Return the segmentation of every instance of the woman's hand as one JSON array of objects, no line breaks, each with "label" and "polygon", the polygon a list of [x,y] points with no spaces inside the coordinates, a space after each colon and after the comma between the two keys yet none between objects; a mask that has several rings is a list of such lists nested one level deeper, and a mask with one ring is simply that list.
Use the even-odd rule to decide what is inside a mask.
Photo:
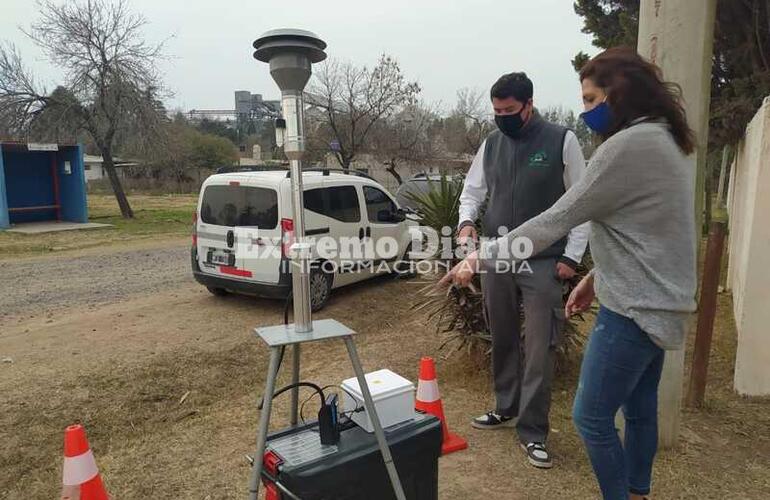
[{"label": "woman's hand", "polygon": [[470,254],[462,261],[453,267],[438,283],[439,286],[449,286],[451,283],[461,287],[469,286],[473,277],[478,270],[478,251],[475,251]]},{"label": "woman's hand", "polygon": [[568,318],[577,313],[585,311],[589,308],[595,297],[593,274],[589,274],[583,278],[573,290],[570,295],[565,306],[565,316]]}]

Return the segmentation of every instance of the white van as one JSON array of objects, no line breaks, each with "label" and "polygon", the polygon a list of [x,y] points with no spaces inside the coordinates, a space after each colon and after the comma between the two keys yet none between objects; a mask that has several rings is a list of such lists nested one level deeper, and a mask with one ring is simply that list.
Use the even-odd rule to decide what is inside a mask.
[{"label": "white van", "polygon": [[[212,175],[202,185],[194,220],[192,254],[192,269],[195,279],[213,294],[240,293],[265,297],[286,299],[291,291],[291,269],[287,255],[293,236],[294,223],[292,219],[291,181],[287,170],[270,170],[227,173]],[[314,312],[325,305],[332,289],[370,278],[386,272],[408,273],[408,265],[404,265],[417,222],[407,218],[393,198],[380,184],[360,172],[338,173],[325,169],[303,171],[303,182],[305,213],[305,232],[313,244],[313,264],[310,274],[311,307]],[[327,251],[334,243],[341,252]]]}]

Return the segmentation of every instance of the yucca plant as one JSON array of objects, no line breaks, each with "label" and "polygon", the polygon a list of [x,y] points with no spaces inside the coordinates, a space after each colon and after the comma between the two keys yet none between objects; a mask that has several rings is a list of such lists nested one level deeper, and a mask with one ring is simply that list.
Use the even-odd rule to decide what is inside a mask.
[{"label": "yucca plant", "polygon": [[405,197],[416,204],[419,208],[417,213],[423,226],[431,227],[440,234],[442,228],[447,227],[453,228],[457,226],[458,220],[459,199],[463,188],[462,177],[454,177],[442,176],[440,180],[428,180],[429,189],[425,192],[415,191],[409,191],[405,193]]},{"label": "yucca plant", "polygon": [[[426,314],[428,321],[436,323],[436,331],[445,337],[440,349],[452,348],[452,352],[462,351],[484,363],[488,363],[488,356],[491,351],[491,335],[487,327],[480,285],[480,278],[477,274],[473,279],[472,286],[465,288],[451,287],[447,290],[440,289],[435,285],[441,276],[426,276],[418,292],[419,298],[412,311]],[[462,179],[449,179],[445,177],[438,181],[433,181],[430,191],[422,193],[408,193],[407,197],[416,204],[421,223],[439,232],[444,227],[456,227],[458,220],[459,197],[462,191]],[[571,352],[581,352],[587,338],[577,327],[577,322],[583,321],[583,316],[575,316],[566,323],[564,337],[558,351],[557,367],[564,367],[564,361]],[[565,299],[590,268],[590,264],[579,266],[577,275],[564,285]],[[457,258],[444,264],[450,266],[456,264]],[[526,335],[526,322],[521,335]],[[588,254],[583,261],[591,262]],[[522,304],[518,305],[523,318]]]}]

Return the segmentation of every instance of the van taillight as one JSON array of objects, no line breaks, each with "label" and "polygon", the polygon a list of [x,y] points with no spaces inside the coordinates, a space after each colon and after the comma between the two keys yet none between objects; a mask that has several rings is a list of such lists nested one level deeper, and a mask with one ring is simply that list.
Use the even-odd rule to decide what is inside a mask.
[{"label": "van taillight", "polygon": [[192,229],[192,244],[193,246],[197,246],[197,211],[194,211],[192,217],[193,226]]},{"label": "van taillight", "polygon": [[285,218],[281,220],[282,242],[281,240],[282,248],[282,253],[283,257],[287,257],[289,254],[289,250],[291,246],[294,242],[294,224],[292,219],[287,219]]}]

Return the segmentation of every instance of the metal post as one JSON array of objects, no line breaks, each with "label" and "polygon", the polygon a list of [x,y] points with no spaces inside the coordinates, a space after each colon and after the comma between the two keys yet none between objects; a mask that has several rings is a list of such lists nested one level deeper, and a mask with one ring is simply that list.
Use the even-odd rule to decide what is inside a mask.
[{"label": "metal post", "polygon": [[312,331],[309,283],[309,269],[310,247],[305,240],[305,234],[301,161],[305,151],[303,91],[312,73],[312,64],[322,61],[327,57],[325,53],[326,43],[310,31],[291,29],[279,29],[266,32],[252,44],[255,49],[254,56],[257,60],[269,63],[271,76],[281,90],[283,117],[286,123],[284,152],[290,163],[293,218],[295,243],[291,246],[291,257],[294,315],[294,330],[298,333],[307,333]]},{"label": "metal post", "polygon": [[286,121],[286,134],[284,152],[290,160],[290,167],[295,247],[291,260],[292,270],[293,302],[295,331],[302,333],[312,331],[310,295],[309,288],[309,257],[305,243],[304,203],[303,196],[302,167],[301,159],[304,154],[304,128],[303,124],[304,116],[304,103],[301,91],[285,90],[282,94],[282,102],[283,114]]},{"label": "metal post", "polygon": [[406,498],[394,463],[372,398],[366,381],[364,372],[362,367],[352,338],[348,336],[344,338],[346,347],[364,399],[364,405],[374,428],[374,432],[397,500],[405,500]]},{"label": "metal post", "polygon": [[268,372],[265,387],[265,391],[263,397],[263,405],[257,435],[257,444],[252,467],[252,472],[250,480],[250,500],[257,500],[260,477],[262,470],[262,458],[265,448],[273,396],[276,382],[279,364],[279,359],[283,356],[284,346],[271,348]]},{"label": "metal post", "polygon": [[[300,344],[293,344],[292,367],[292,384],[296,384],[299,382],[300,364],[300,355],[301,351]],[[298,422],[298,407],[299,387],[295,386],[291,391],[291,421],[290,419],[291,426],[296,426]]]},{"label": "metal post", "polygon": [[717,296],[721,267],[721,261],[725,232],[725,222],[712,222],[706,251],[698,312],[698,318],[692,366],[687,397],[687,405],[699,407],[703,404],[706,386],[709,359],[717,301]]}]

